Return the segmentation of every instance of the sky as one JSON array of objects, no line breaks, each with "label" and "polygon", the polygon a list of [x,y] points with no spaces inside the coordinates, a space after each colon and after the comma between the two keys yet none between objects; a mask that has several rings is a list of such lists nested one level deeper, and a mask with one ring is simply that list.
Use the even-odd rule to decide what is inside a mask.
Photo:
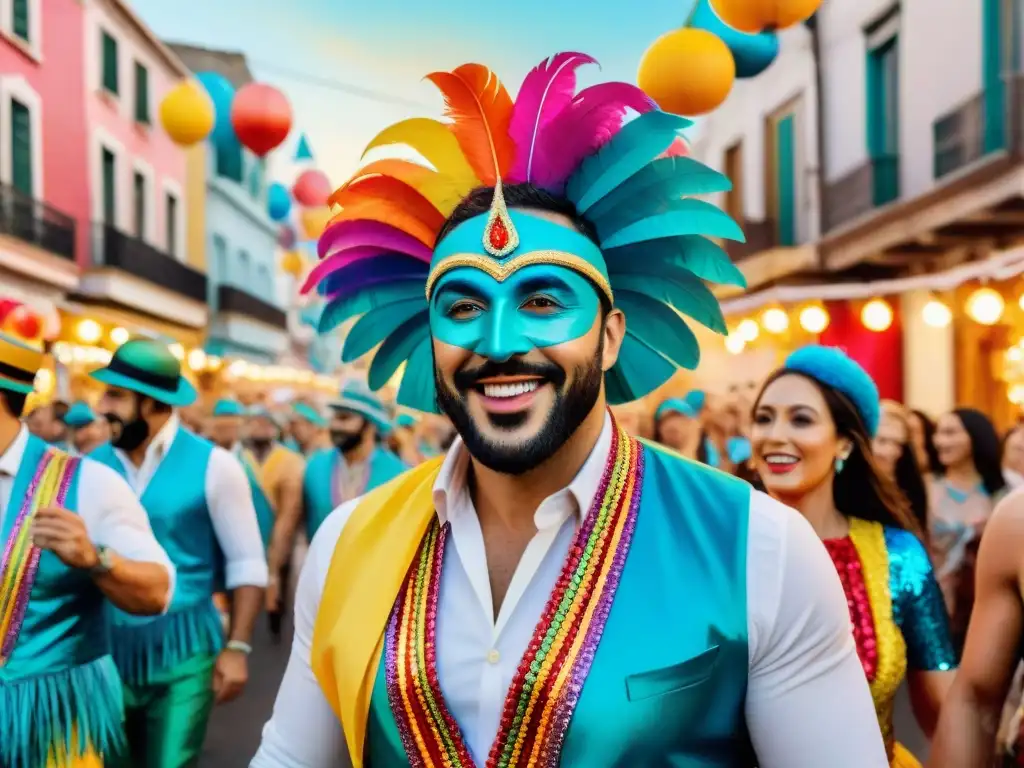
[{"label": "sky", "polygon": [[587,52],[601,62],[601,69],[581,74],[582,85],[603,80],[633,81],[642,52],[660,35],[683,24],[693,0],[515,0],[504,5],[486,0],[299,0],[127,0],[161,39],[244,53],[255,78],[281,89],[291,101],[295,123],[287,142],[270,156],[270,175],[289,185],[298,169],[291,162],[300,134],[307,134],[317,166],[338,186],[359,167],[363,148],[383,127],[412,116],[440,116],[442,99],[423,76],[432,71],[449,70],[472,60],[492,67],[514,96],[525,74],[545,57],[563,50]]}]

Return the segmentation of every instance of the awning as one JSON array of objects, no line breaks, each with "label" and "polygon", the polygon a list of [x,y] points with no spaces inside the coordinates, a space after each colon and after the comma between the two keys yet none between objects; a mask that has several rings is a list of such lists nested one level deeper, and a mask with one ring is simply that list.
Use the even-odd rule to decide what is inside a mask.
[{"label": "awning", "polygon": [[103,305],[94,305],[68,301],[59,303],[60,311],[72,316],[91,319],[104,324],[124,327],[132,334],[152,337],[161,336],[171,339],[188,347],[202,347],[204,340],[205,330],[179,325],[127,310]]}]

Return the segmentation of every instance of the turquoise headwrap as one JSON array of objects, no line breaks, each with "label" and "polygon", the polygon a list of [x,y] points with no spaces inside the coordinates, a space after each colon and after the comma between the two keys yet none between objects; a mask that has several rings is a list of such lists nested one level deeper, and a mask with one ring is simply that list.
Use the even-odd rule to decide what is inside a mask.
[{"label": "turquoise headwrap", "polygon": [[96,421],[96,415],[89,405],[81,400],[71,405],[63,419],[64,423],[69,427],[74,428],[78,428],[86,426]]},{"label": "turquoise headwrap", "polygon": [[292,409],[295,415],[307,421],[314,426],[322,428],[327,426],[328,422],[324,416],[311,406],[306,403],[300,402],[292,404]]},{"label": "turquoise headwrap", "polygon": [[400,413],[395,420],[394,426],[398,428],[412,428],[416,426],[417,420],[412,415],[405,413]]},{"label": "turquoise headwrap", "polygon": [[230,399],[221,399],[216,402],[212,412],[213,417],[243,417],[246,413],[245,407],[241,403],[236,400]]},{"label": "turquoise headwrap", "polygon": [[677,413],[692,419],[698,417],[705,404],[706,394],[700,390],[691,390],[682,398],[672,398],[662,403],[656,411],[655,417],[657,421],[672,413]]},{"label": "turquoise headwrap", "polygon": [[794,351],[785,360],[784,369],[801,373],[841,393],[848,398],[863,421],[869,435],[873,437],[877,430],[880,418],[880,399],[877,385],[863,367],[838,348],[815,345],[810,345]]},{"label": "turquoise headwrap", "polygon": [[391,421],[383,403],[372,391],[359,381],[351,380],[342,385],[339,398],[330,403],[331,408],[344,410],[359,414],[374,424],[381,434],[387,434],[391,428]]}]

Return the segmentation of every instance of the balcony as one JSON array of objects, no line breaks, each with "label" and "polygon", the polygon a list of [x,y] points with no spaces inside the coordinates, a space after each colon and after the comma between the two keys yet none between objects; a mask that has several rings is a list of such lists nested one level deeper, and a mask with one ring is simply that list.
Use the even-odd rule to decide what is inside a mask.
[{"label": "balcony", "polygon": [[[935,179],[940,179],[970,165],[991,153],[1005,150],[1014,155],[1019,155],[1024,147],[1024,121],[1020,116],[1024,107],[1024,75],[1016,74],[1006,80],[1002,96],[983,90],[954,110],[933,121],[933,170]],[[990,108],[995,114],[990,117],[988,113]]]},{"label": "balcony", "polygon": [[859,167],[826,187],[824,197],[825,230],[830,231],[898,198],[900,194],[899,180],[900,164],[898,155],[886,154],[869,160]]},{"label": "balcony", "polygon": [[726,241],[726,251],[732,262],[739,263],[757,254],[779,246],[779,239],[775,222],[771,220],[758,221],[754,220],[747,220],[741,225],[746,238],[744,243],[730,241]]},{"label": "balcony", "polygon": [[228,285],[220,285],[218,289],[218,305],[220,313],[231,313],[245,316],[281,330],[287,330],[287,319],[285,311],[241,289]]},{"label": "balcony", "polygon": [[107,224],[94,224],[93,267],[105,267],[118,270],[205,305],[207,297],[207,276],[188,266],[140,239],[126,234]]},{"label": "balcony", "polygon": [[73,219],[52,207],[25,194],[9,185],[0,184],[0,235],[8,235],[28,244],[35,246],[53,255],[71,262],[75,262],[76,240],[76,225]]}]

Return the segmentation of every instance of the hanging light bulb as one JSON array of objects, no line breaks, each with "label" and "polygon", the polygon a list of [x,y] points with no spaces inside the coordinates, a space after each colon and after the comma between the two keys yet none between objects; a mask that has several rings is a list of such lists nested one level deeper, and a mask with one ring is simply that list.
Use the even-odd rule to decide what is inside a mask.
[{"label": "hanging light bulb", "polygon": [[968,316],[976,322],[982,325],[991,326],[999,322],[1005,310],[1005,303],[1001,294],[991,288],[983,287],[973,292],[968,298],[965,307]]},{"label": "hanging light bulb", "polygon": [[785,332],[789,327],[789,317],[785,310],[779,307],[772,307],[764,311],[761,317],[761,324],[769,332],[775,334],[780,334]]},{"label": "hanging light bulb", "polygon": [[130,337],[129,331],[123,327],[115,327],[110,331],[109,336],[112,343],[118,346],[122,345],[128,341]]},{"label": "hanging light bulb", "polygon": [[102,335],[102,329],[98,323],[90,319],[84,319],[78,323],[76,330],[76,334],[79,340],[86,344],[93,344],[97,342]]},{"label": "hanging light bulb", "polygon": [[736,330],[737,335],[746,343],[750,343],[757,339],[760,329],[757,322],[751,318],[746,318],[739,323]]},{"label": "hanging light bulb", "polygon": [[829,314],[823,306],[817,304],[813,304],[803,308],[799,315],[799,321],[801,326],[807,333],[820,334],[828,327],[830,320]]},{"label": "hanging light bulb", "polygon": [[728,352],[735,355],[743,352],[746,345],[744,339],[735,331],[728,335],[725,340],[725,347]]},{"label": "hanging light bulb", "polygon": [[888,302],[880,298],[875,298],[864,305],[861,314],[861,318],[862,322],[867,329],[876,332],[883,332],[889,328],[893,321],[893,311]]},{"label": "hanging light bulb", "polygon": [[952,319],[952,313],[948,306],[938,299],[932,298],[925,305],[922,309],[922,318],[925,324],[931,327],[938,328],[948,327]]}]

